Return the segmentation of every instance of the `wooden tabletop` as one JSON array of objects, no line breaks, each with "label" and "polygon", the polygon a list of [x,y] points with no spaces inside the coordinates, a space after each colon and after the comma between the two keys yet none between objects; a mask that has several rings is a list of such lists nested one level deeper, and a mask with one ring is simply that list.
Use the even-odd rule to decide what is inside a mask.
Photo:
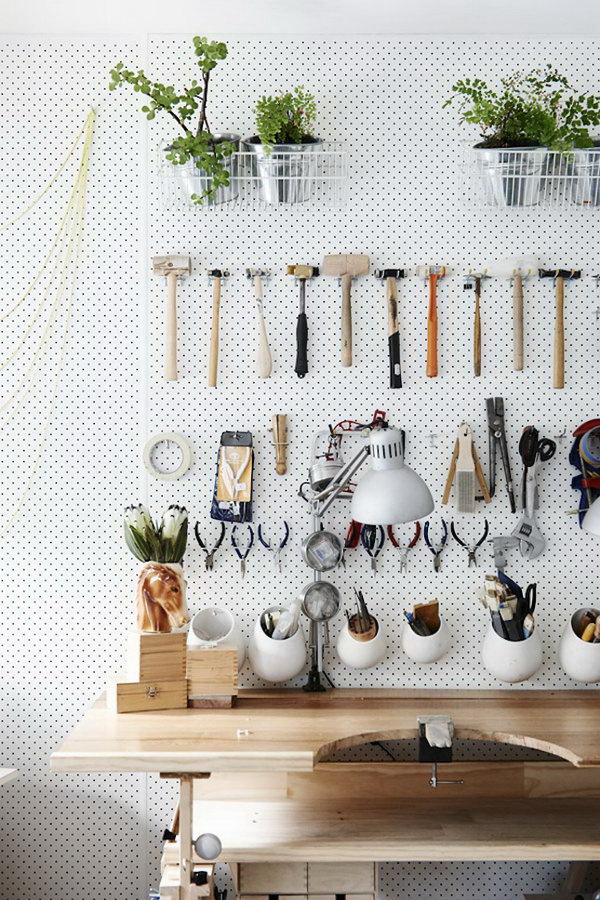
[{"label": "wooden tabletop", "polygon": [[376,740],[416,738],[418,716],[426,714],[447,714],[453,719],[456,738],[497,741],[549,752],[579,766],[600,766],[600,743],[598,736],[600,697],[598,691],[440,691],[369,689],[337,689],[319,695],[290,690],[242,691],[233,709],[178,710],[149,713],[112,714],[101,697],[86,713],[50,761],[55,771],[92,771],[186,773],[229,771],[310,771],[318,760],[327,758],[334,750]]}]

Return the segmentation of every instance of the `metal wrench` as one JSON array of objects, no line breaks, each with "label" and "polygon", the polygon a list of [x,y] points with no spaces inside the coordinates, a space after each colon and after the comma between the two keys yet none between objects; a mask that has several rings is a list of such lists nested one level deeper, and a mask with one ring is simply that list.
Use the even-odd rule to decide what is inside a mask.
[{"label": "metal wrench", "polygon": [[546,542],[536,522],[535,513],[537,490],[537,478],[540,465],[537,461],[533,466],[527,468],[525,477],[524,506],[521,518],[511,534],[519,540],[520,555],[529,560],[537,558],[545,550]]}]

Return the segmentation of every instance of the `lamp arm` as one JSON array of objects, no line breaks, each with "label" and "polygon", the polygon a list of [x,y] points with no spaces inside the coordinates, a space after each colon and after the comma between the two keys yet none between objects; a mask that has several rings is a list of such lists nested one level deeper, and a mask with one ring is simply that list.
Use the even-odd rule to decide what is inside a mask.
[{"label": "lamp arm", "polygon": [[[318,494],[313,498],[312,502],[317,516],[321,517],[345,489],[355,473],[370,454],[370,446],[368,445],[361,448],[353,458],[345,465],[340,470],[334,479]],[[325,501],[322,506],[318,505],[323,501]]]}]

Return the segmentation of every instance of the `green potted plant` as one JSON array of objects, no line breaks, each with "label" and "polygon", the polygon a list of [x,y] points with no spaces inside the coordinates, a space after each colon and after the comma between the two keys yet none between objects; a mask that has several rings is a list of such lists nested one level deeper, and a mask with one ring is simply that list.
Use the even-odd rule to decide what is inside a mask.
[{"label": "green potted plant", "polygon": [[166,157],[174,166],[188,200],[195,204],[210,203],[221,203],[234,198],[237,188],[237,158],[234,154],[239,148],[240,136],[236,134],[210,132],[207,114],[207,103],[211,72],[227,55],[226,43],[195,36],[193,40],[194,51],[201,74],[201,82],[193,79],[190,86],[179,91],[172,86],[150,80],[141,69],[136,72],[125,69],[123,63],[118,63],[110,72],[109,90],[114,90],[125,84],[132,86],[133,90],[149,98],[149,102],[141,108],[148,120],[153,120],[159,112],[175,120],[181,132],[165,148]]},{"label": "green potted plant", "polygon": [[243,141],[244,152],[251,154],[251,173],[260,180],[261,199],[268,204],[295,203],[310,199],[316,168],[311,155],[322,147],[323,141],[312,134],[316,118],[316,99],[301,86],[297,86],[290,91],[273,96],[263,96],[255,106],[257,134]]},{"label": "green potted plant", "polygon": [[535,69],[527,73],[517,72],[503,78],[498,92],[478,77],[461,79],[452,88],[453,94],[444,104],[444,108],[456,101],[460,109],[460,122],[479,126],[481,139],[473,148],[478,169],[484,177],[485,202],[503,206],[525,206],[539,202],[548,150],[570,153],[580,148],[594,147],[589,129],[600,124],[600,96],[578,94],[567,79],[550,64],[541,69]]}]

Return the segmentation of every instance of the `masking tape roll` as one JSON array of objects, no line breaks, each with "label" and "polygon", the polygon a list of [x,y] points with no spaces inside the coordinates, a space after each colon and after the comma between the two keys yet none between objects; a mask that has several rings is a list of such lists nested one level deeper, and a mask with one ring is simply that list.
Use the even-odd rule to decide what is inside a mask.
[{"label": "masking tape roll", "polygon": [[[156,434],[148,440],[143,451],[143,461],[148,471],[159,480],[170,481],[176,480],[184,475],[190,467],[192,462],[192,448],[187,438],[180,434],[176,433],[165,433]],[[164,442],[171,442],[176,444],[180,449],[182,458],[180,464],[176,469],[169,471],[164,471],[157,468],[152,459],[153,452],[157,445]]]}]

